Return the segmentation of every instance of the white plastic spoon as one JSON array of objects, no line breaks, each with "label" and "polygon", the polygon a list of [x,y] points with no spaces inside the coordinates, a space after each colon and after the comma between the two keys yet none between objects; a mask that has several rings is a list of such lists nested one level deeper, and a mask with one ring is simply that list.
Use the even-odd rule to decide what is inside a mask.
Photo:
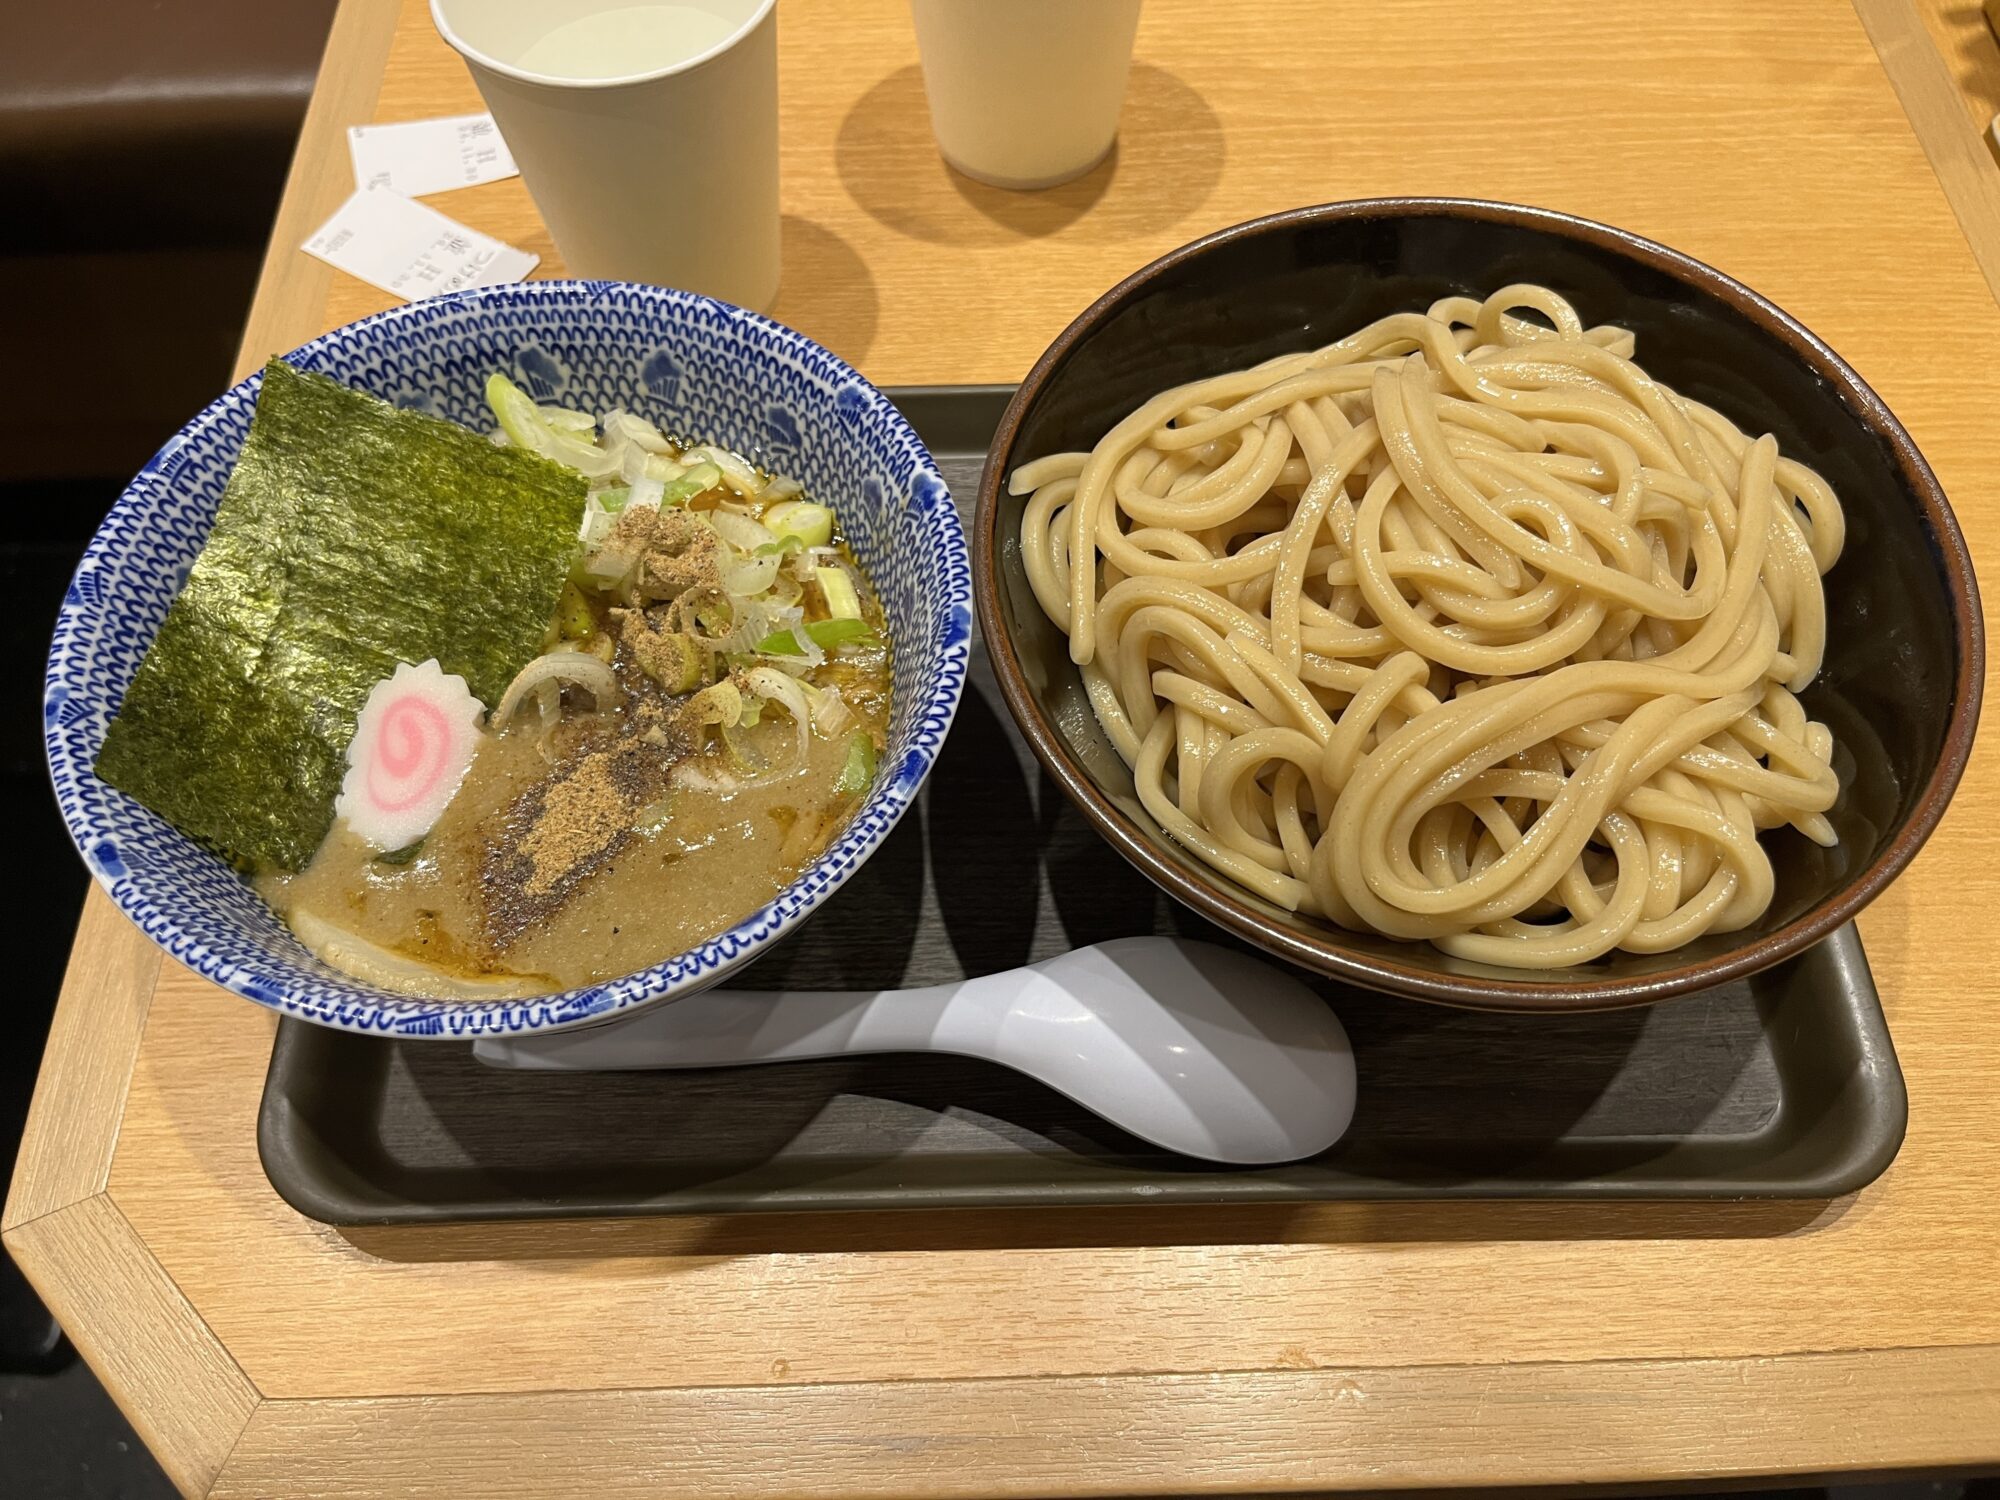
[{"label": "white plastic spoon", "polygon": [[1143,936],[1088,946],[1029,967],[928,988],[870,993],[783,993],[713,990],[641,1011],[628,1020],[549,1036],[479,1041],[474,1054],[491,1067],[603,1071],[733,1066],[865,1054],[936,1052],[985,1058],[1032,1076],[1134,1135],[1187,1155],[1240,1164],[1276,1163],[1315,1155],[1335,1143],[1352,1120],[1356,1075],[1348,1037],[1335,1014],[1296,978],[1258,959],[1215,945]]}]

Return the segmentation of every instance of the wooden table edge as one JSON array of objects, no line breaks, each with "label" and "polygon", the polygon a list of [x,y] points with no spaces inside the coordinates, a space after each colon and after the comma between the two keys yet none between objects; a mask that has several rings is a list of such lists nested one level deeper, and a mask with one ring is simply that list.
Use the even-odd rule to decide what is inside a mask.
[{"label": "wooden table edge", "polygon": [[[1818,1470],[1909,1469],[1896,1441],[1917,1420],[1962,1434],[1956,1447],[1923,1455],[1924,1469],[1972,1468],[1991,1460],[2000,1419],[2000,1345],[1734,1359],[1648,1360],[919,1381],[264,1402],[253,1414],[210,1494],[217,1500],[273,1494],[530,1497],[569,1477],[602,1497],[819,1494],[857,1497],[1319,1491],[1339,1489],[1639,1483],[1658,1479],[1654,1393],[1672,1387],[1687,1408],[1714,1414],[1713,1427],[1678,1434],[1689,1462],[1672,1478],[1766,1477]],[[1801,1416],[1775,1435],[1757,1415],[1777,1406]],[[1837,1452],[1813,1433],[1839,1430]]]},{"label": "wooden table edge", "polygon": [[[550,1460],[644,1439],[648,1494],[712,1493],[723,1475],[746,1495],[797,1493],[803,1476],[755,1462],[774,1429],[847,1436],[812,1475],[816,1492],[846,1496],[1229,1491],[1706,1480],[1804,1473],[1934,1471],[2000,1464],[2000,1344],[1949,1344],[1752,1357],[871,1382],[848,1384],[269,1400],[257,1390],[105,1191],[110,1162],[162,956],[95,885],[88,894],[0,1228],[0,1237],[176,1484],[188,1495],[257,1495],[309,1486],[318,1494],[456,1495],[499,1429],[542,1433]],[[347,193],[343,121],[366,119],[378,94],[399,8],[396,0],[341,0],[239,352],[239,374],[319,332],[332,272],[295,248]],[[1912,0],[1851,0],[1988,282],[2000,299],[2000,183]],[[1580,1459],[1574,1443],[1637,1382],[1711,1391],[1717,1423],[1671,1474],[1636,1431]],[[1262,1408],[1287,1414],[1284,1472],[1246,1467],[1241,1425]],[[1781,1434],[1727,1421],[1727,1414],[1780,1401],[1803,1417]],[[530,1465],[496,1471],[484,1495],[542,1494]],[[611,1432],[582,1418],[609,1400],[624,1405],[627,1421]],[[1936,1432],[1949,1438],[1918,1453],[1897,1445]]]},{"label": "wooden table edge", "polygon": [[[1996,300],[2000,298],[2000,171],[1976,130],[1968,128],[1966,111],[1950,71],[1913,0],[1851,0],[1854,7]],[[1991,52],[1997,45],[1989,33],[1976,43]]]},{"label": "wooden table edge", "polygon": [[[804,1492],[852,1497],[1312,1491],[1452,1486],[1620,1485],[1837,1473],[1971,1470],[2000,1461],[2000,1344],[1814,1352],[1790,1356],[1252,1369],[1219,1372],[270,1399],[260,1393],[160,1267],[108,1194],[99,1193],[20,1226],[9,1236],[55,1310],[181,1489],[217,1498],[277,1495],[530,1498],[587,1471],[593,1494],[782,1496]],[[1710,1423],[1668,1435],[1682,1462],[1665,1472],[1654,1395],[1671,1389],[1678,1409],[1710,1414]]]}]

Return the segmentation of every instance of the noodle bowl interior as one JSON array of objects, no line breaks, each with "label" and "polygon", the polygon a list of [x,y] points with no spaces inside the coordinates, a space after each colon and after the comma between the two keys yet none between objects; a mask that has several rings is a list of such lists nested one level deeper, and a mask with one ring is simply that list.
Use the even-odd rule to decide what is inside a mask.
[{"label": "noodle bowl interior", "polygon": [[1820,578],[1837,562],[1845,532],[1839,500],[1818,474],[1646,374],[1624,329],[1589,326],[1553,291],[1522,284],[1380,319],[1333,344],[1162,391],[1117,424],[1090,451],[1049,455],[1014,471],[1026,572],[1042,608],[1066,635],[1097,718],[1161,828],[1210,867],[1279,907],[1506,968],[1562,968],[1620,949],[1651,954],[1754,923],[1772,902],[1774,872],[1760,834],[1833,844],[1833,736],[1797,700],[1822,663],[1827,615]]}]

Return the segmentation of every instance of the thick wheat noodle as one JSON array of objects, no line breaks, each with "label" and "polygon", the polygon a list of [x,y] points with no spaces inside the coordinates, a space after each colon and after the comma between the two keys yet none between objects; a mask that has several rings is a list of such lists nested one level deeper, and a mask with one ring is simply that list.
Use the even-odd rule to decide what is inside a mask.
[{"label": "thick wheat noodle", "polygon": [[1154,819],[1199,859],[1277,906],[1497,965],[1538,969],[1583,963],[1616,948],[1653,953],[1753,923],[1772,901],[1774,872],[1758,833],[1783,826],[1832,844],[1833,738],[1796,700],[1822,664],[1827,618],[1821,582],[1845,539],[1839,500],[1817,474],[1646,374],[1624,329],[1585,326],[1567,302],[1545,287],[1518,285],[1385,318],[1325,347],[1161,391],[1085,452],[1055,454],[1018,467],[1010,490],[1028,496],[1020,543],[1036,600],[1068,637],[1092,706]]}]

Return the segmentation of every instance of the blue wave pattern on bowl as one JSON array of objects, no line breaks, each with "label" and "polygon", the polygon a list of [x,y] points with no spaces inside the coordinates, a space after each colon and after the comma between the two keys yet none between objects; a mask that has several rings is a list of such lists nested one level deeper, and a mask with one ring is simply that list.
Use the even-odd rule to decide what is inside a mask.
[{"label": "blue wave pattern on bowl", "polygon": [[484,429],[492,425],[480,392],[489,371],[505,368],[540,397],[598,412],[624,406],[676,432],[717,442],[767,461],[837,508],[849,538],[880,594],[896,646],[893,726],[876,787],[850,824],[819,860],[771,902],[710,942],[650,969],[601,985],[527,1001],[437,1001],[397,996],[351,980],[317,961],[233,871],[154,814],[99,781],[91,771],[111,717],[207,534],[252,415],[260,376],[233,387],[164,447],[132,482],[85,553],[58,617],[44,692],[44,733],[57,802],[86,863],[120,908],[173,957],[212,981],[276,1010],[338,1028],[399,1035],[460,1037],[558,1028],[709,984],[802,920],[870,854],[912,802],[945,737],[961,693],[969,650],[971,574],[957,510],[927,451],[892,405],[849,366],[809,339],[758,315],[686,292],[613,282],[544,282],[448,295],[404,306],[327,334],[288,356],[292,363],[398,403]]}]

